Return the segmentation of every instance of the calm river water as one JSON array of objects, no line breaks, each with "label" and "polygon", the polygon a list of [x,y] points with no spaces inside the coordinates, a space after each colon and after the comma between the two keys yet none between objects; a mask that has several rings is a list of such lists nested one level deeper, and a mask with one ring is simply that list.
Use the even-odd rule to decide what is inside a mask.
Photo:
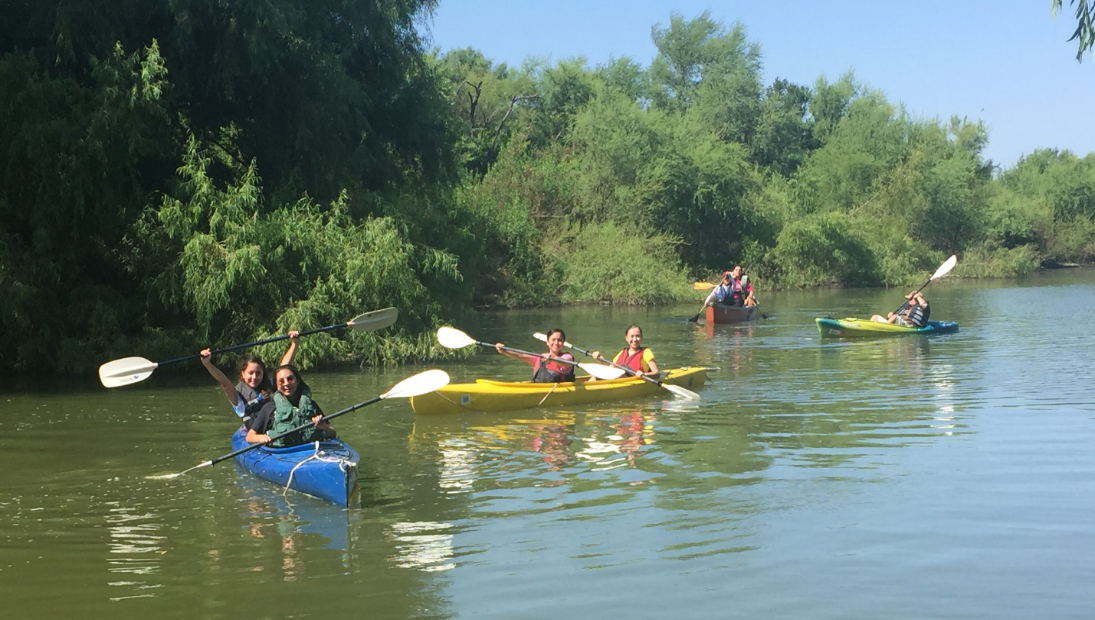
[{"label": "calm river water", "polygon": [[[0,394],[0,596],[4,618],[462,618],[1091,618],[1095,613],[1095,312],[1095,271],[1066,271],[1003,282],[947,282],[927,288],[935,319],[961,322],[957,335],[823,342],[812,318],[864,315],[897,307],[902,290],[817,291],[762,295],[767,321],[710,329],[684,322],[700,305],[647,309],[601,307],[485,314],[479,326],[460,326],[479,339],[539,350],[530,333],[560,325],[579,347],[618,349],[627,324],[640,323],[663,368],[693,363],[719,367],[696,405],[655,398],[565,410],[539,409],[501,414],[416,417],[406,401],[386,401],[338,419],[339,433],[361,452],[361,504],[346,510],[257,481],[229,462],[169,480],[148,479],[227,453],[236,418],[209,377],[159,374],[132,388]],[[330,412],[373,397],[420,367],[372,372],[307,375],[317,398]],[[463,364],[447,365],[454,382],[482,377],[525,379],[528,367],[485,351]]]}]

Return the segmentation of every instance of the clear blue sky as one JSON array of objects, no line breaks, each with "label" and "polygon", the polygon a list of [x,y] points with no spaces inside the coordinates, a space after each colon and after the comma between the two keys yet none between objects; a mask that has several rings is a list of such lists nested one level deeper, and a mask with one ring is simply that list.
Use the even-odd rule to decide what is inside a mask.
[{"label": "clear blue sky", "polygon": [[673,12],[690,19],[708,10],[713,18],[729,25],[741,21],[751,41],[761,44],[766,84],[778,77],[811,86],[820,74],[832,80],[853,69],[858,80],[885,93],[890,102],[903,104],[915,117],[947,119],[953,114],[983,121],[988,127],[990,140],[984,156],[1007,168],[1036,148],[1068,149],[1082,156],[1095,150],[1095,60],[1089,52],[1082,63],[1075,61],[1076,43],[1067,41],[1076,26],[1070,11],[1053,20],[1049,0],[921,0],[906,2],[833,0],[766,2],[722,2],[682,0],[574,1],[529,2],[522,0],[442,0],[424,34],[441,51],[473,46],[495,62],[519,65],[528,56],[547,57],[554,61],[583,55],[592,67],[615,57],[629,57],[647,66],[656,53],[649,34],[656,23],[667,25]]}]

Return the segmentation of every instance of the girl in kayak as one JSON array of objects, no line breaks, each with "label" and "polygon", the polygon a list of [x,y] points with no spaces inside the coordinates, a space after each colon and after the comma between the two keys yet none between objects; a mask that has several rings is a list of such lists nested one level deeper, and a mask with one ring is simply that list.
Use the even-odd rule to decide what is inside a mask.
[{"label": "girl in kayak", "polygon": [[549,359],[551,357],[574,361],[573,355],[563,350],[566,337],[562,329],[551,329],[547,335],[547,343],[550,351],[539,356],[518,353],[504,349],[505,345],[500,342],[496,343],[496,350],[502,355],[523,361],[533,366],[533,382],[548,383],[575,382],[574,365],[556,362]]},{"label": "girl in kayak", "polygon": [[[274,407],[264,407],[253,420],[246,437],[249,443],[271,444],[275,447],[288,447],[337,437],[337,434],[329,422],[322,420],[323,413],[319,406],[311,399],[310,389],[300,376],[299,371],[291,364],[279,366],[275,373],[276,391],[273,397]],[[272,440],[273,436],[285,433],[310,421],[312,425],[280,439]]]},{"label": "girl in kayak", "polygon": [[[636,325],[630,325],[625,332],[625,340],[628,346],[617,354],[612,361],[616,365],[631,369],[637,377],[647,376],[656,380],[661,373],[654,358],[653,350],[641,346],[643,334],[641,328]],[[606,362],[599,351],[592,351],[591,357]]]},{"label": "girl in kayak", "polygon": [[[207,348],[200,352],[202,364],[220,385],[233,409],[248,429],[257,412],[265,406],[273,407],[271,398],[274,389],[267,375],[265,364],[261,357],[255,356],[244,358],[239,367],[240,381],[234,385],[221,370],[214,365],[211,356],[211,350]],[[291,364],[298,350],[300,341],[299,332],[295,330],[288,331],[290,342],[289,348],[281,360],[281,365]]]}]

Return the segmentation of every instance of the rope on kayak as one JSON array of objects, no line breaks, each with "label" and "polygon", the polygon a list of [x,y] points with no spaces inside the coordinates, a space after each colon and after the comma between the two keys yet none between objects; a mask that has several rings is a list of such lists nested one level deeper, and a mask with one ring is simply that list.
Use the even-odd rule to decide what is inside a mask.
[{"label": "rope on kayak", "polygon": [[315,452],[308,458],[304,459],[294,466],[290,473],[283,496],[286,496],[291,484],[296,471],[300,467],[310,460],[316,460],[326,462],[338,462],[341,471],[345,472],[348,463],[352,462],[340,457],[328,457],[326,452],[323,452],[319,449],[321,441],[314,442]]},{"label": "rope on kayak", "polygon": [[554,383],[551,389],[541,400],[538,404],[537,406],[538,406],[542,405],[547,398],[549,396],[550,396],[559,384],[560,383]]}]

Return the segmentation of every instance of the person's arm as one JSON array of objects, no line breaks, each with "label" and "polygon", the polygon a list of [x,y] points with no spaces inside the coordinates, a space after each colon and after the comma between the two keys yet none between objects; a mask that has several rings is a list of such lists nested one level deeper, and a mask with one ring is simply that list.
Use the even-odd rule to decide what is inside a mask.
[{"label": "person's arm", "polygon": [[518,353],[505,349],[505,345],[498,341],[495,346],[498,353],[511,358],[523,361],[531,365],[535,365],[536,361],[536,356],[534,356],[522,353]]},{"label": "person's arm", "polygon": [[271,437],[266,433],[270,425],[270,421],[276,410],[276,406],[273,401],[267,401],[253,416],[250,421],[248,427],[248,432],[245,439],[248,443],[270,443]]},{"label": "person's arm", "polygon": [[299,330],[290,330],[288,333],[290,344],[288,349],[281,359],[280,365],[283,366],[293,363],[295,356],[298,351],[300,342]]},{"label": "person's arm", "polygon": [[648,347],[644,352],[644,360],[650,372],[644,374],[649,377],[657,379],[660,375],[660,370],[654,358],[654,354]]},{"label": "person's arm", "polygon": [[707,297],[704,302],[704,306],[710,305],[715,297],[720,287],[716,286]]},{"label": "person's arm", "polygon": [[270,442],[271,438],[268,434],[262,433],[257,433],[253,428],[248,430],[245,440],[249,443],[260,443],[265,444]]},{"label": "person's arm", "polygon": [[200,352],[201,362],[210,374],[220,385],[230,403],[234,408],[238,406],[240,401],[239,396],[234,384],[230,381],[224,373],[212,363],[211,356],[211,349],[206,348]]},{"label": "person's arm", "polygon": [[311,419],[317,428],[321,431],[328,437],[332,439],[337,438],[337,433],[328,421],[324,420],[322,410],[317,408],[318,414],[314,416]]}]

